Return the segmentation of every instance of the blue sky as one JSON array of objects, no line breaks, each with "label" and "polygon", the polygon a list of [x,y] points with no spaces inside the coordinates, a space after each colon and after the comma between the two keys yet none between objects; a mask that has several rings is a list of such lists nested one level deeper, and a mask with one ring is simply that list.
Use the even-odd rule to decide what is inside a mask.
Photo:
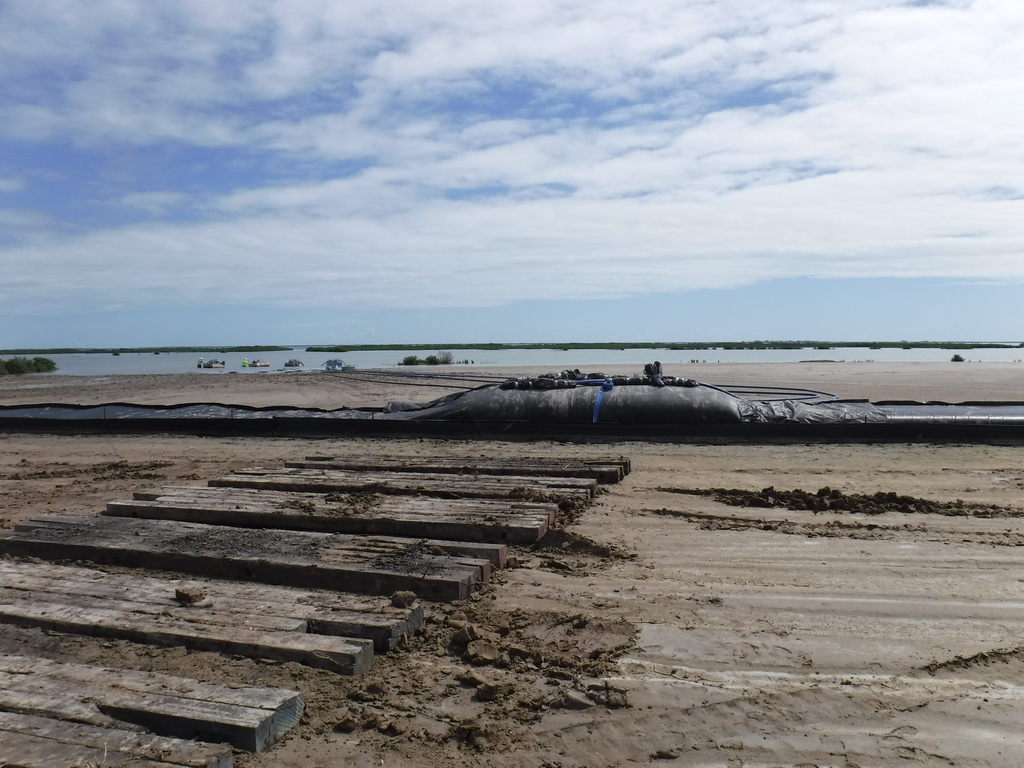
[{"label": "blue sky", "polygon": [[529,0],[508,4],[444,0],[432,3],[307,0],[6,0],[0,14],[0,348],[268,343],[453,343],[491,341],[826,339],[1024,340],[1024,87],[1024,5],[1017,0],[906,2],[874,0],[650,0],[642,4]]}]

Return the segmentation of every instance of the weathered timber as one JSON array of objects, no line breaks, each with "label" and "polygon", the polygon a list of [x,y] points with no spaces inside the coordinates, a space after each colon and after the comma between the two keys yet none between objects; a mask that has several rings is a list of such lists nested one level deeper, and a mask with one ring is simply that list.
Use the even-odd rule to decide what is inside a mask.
[{"label": "weathered timber", "polygon": [[154,621],[173,621],[176,626],[193,625],[198,633],[208,626],[211,632],[221,631],[226,627],[233,628],[237,627],[260,632],[295,632],[304,633],[308,631],[308,622],[304,619],[222,609],[215,609],[207,602],[195,605],[184,605],[175,600],[146,602],[135,600],[125,600],[112,589],[106,594],[70,594],[47,590],[27,592],[0,584],[0,611],[6,606],[13,606],[23,602],[42,604],[46,603],[71,604],[82,608],[101,609],[133,616],[140,619],[147,617]]},{"label": "weathered timber", "polygon": [[182,646],[199,650],[294,662],[347,675],[359,675],[368,670],[373,660],[373,642],[368,640],[309,634],[301,632],[268,632],[235,627],[222,627],[185,622],[166,617],[141,615],[121,610],[46,602],[17,601],[0,605],[0,622],[16,625],[66,633],[128,640],[137,643],[167,647]]},{"label": "weathered timber", "polygon": [[98,715],[114,720],[117,727],[142,735],[154,733],[164,737],[195,738],[214,743],[227,742],[236,748],[254,752],[263,751],[299,722],[305,707],[301,693],[284,689],[220,685],[159,673],[104,668],[88,665],[59,663],[43,659],[19,656],[0,656],[0,709],[107,727],[110,722],[83,720],[80,715],[84,708],[92,708]]},{"label": "weathered timber", "polygon": [[105,514],[244,527],[262,527],[335,533],[365,534],[465,541],[532,544],[544,536],[557,513],[557,505],[484,499],[474,500],[453,499],[449,500],[416,496],[389,496],[381,494],[316,493],[223,487],[172,487],[134,493],[134,499],[113,501],[107,504]]},{"label": "weathered timber", "polygon": [[157,520],[139,520],[128,518],[49,515],[17,525],[14,532],[0,532],[0,552],[52,560],[73,559],[134,567],[145,567],[220,578],[382,595],[406,589],[428,600],[453,600],[467,597],[482,574],[479,565],[459,563],[460,559],[489,551],[488,560],[503,563],[508,551],[504,546],[451,542],[445,543],[448,555],[434,542],[262,529],[256,530]]},{"label": "weathered timber", "polygon": [[[423,621],[422,605],[402,608],[394,607],[387,598],[217,580],[169,580],[135,574],[110,574],[90,568],[0,560],[0,602],[27,599],[43,602],[71,602],[77,605],[98,605],[98,601],[119,600],[127,611],[143,605],[143,613],[162,612],[196,622],[232,626],[259,627],[252,617],[261,617],[265,620],[286,619],[304,622],[308,632],[373,640],[375,652],[386,652],[399,646],[420,627]],[[197,590],[206,596],[200,603],[183,607],[175,597],[177,589]]]},{"label": "weathered timber", "polygon": [[231,768],[234,764],[231,747],[225,744],[215,744],[137,733],[117,728],[102,727],[20,713],[0,712],[0,764],[12,768],[80,768],[84,766],[101,766],[105,768]]},{"label": "weathered timber", "polygon": [[[386,555],[386,561],[401,560],[412,549],[422,554],[437,557],[449,557],[452,563],[465,563],[468,567],[480,570],[481,579],[489,578],[491,568],[505,568],[509,548],[503,544],[418,538],[323,533],[261,528],[255,529],[213,525],[181,523],[185,528],[180,538],[168,542],[170,547],[187,552],[217,546],[230,552],[249,551],[256,555],[282,553],[289,556],[308,557],[318,556],[325,562],[339,563],[372,559],[376,562]],[[152,518],[131,520],[114,516],[96,518],[51,514],[15,526],[16,531],[38,530],[49,527],[59,529],[68,525],[87,525],[106,535],[140,537],[153,530],[174,534],[176,522]],[[160,529],[161,524],[169,527]]]},{"label": "weathered timber", "polygon": [[238,471],[225,477],[211,480],[207,483],[214,487],[252,487],[291,491],[336,492],[371,492],[396,495],[409,494],[451,499],[464,498],[514,499],[523,501],[590,502],[596,495],[598,487],[596,480],[586,479],[514,476],[467,476],[433,473],[401,472],[368,472],[339,469],[307,468],[257,468]]},{"label": "weathered timber", "polygon": [[619,483],[630,470],[630,461],[624,458],[593,460],[552,457],[476,457],[468,458],[367,456],[357,457],[341,457],[322,455],[307,456],[303,462],[287,462],[286,466],[292,467],[307,466],[322,466],[330,468],[372,471],[378,470],[473,475],[540,475],[552,477],[591,478],[603,483]]}]

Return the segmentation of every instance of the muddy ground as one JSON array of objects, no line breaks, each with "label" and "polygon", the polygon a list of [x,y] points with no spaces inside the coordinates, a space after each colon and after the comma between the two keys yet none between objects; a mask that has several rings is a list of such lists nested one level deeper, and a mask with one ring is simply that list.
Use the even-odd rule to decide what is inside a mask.
[{"label": "muddy ground", "polygon": [[[196,484],[245,466],[277,464],[311,454],[417,456],[628,456],[634,471],[541,548],[516,551],[519,567],[502,573],[470,600],[451,606],[430,605],[427,627],[402,652],[378,659],[369,675],[356,681],[300,666],[1,628],[0,652],[31,652],[51,658],[184,674],[205,680],[298,688],[307,696],[307,717],[267,755],[237,757],[242,768],[341,766],[823,766],[1014,766],[1024,764],[1024,567],[1024,448],[1008,446],[918,444],[747,446],[261,439],[163,436],[42,436],[0,434],[0,526],[46,512],[96,514],[106,502],[170,481]],[[922,376],[954,403],[995,387],[1008,399],[1024,400],[1008,383],[980,382],[964,391],[932,371]],[[292,405],[324,402],[337,394],[310,384]],[[124,400],[94,381],[86,390],[101,401]],[[184,387],[170,379],[150,394],[157,399]],[[235,389],[235,398],[192,398],[244,403],[245,392]],[[906,379],[878,386],[905,387]]]}]

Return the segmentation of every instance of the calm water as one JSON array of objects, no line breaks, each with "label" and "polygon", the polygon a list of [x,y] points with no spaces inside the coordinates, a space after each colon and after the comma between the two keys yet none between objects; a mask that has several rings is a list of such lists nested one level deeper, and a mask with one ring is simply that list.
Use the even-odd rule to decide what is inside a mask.
[{"label": "calm water", "polygon": [[[470,360],[470,366],[549,367],[552,371],[570,368],[610,370],[623,373],[640,372],[644,364],[656,360],[669,364],[697,361],[702,363],[731,362],[773,363],[812,360],[899,362],[948,362],[955,352],[971,362],[1012,362],[1024,360],[1024,348],[1009,347],[997,349],[946,350],[936,349],[882,349],[852,348],[780,350],[668,350],[663,348],[586,350],[454,350],[457,361]],[[243,356],[251,360],[258,355],[237,353],[206,355],[206,359],[214,358],[227,361],[224,369],[197,369],[198,355],[193,353],[123,354],[64,354],[46,355],[58,364],[57,374],[80,375],[140,374],[197,372],[209,375],[220,375],[230,372],[249,374],[284,373],[303,369],[284,368],[284,363],[292,358],[303,360],[306,370],[321,368],[327,359],[338,357],[359,368],[384,368],[397,366],[406,355],[425,357],[431,352],[420,350],[366,351],[343,353],[306,352],[304,347],[299,346],[283,351],[258,353],[259,358],[271,364],[269,368],[241,368]]]}]

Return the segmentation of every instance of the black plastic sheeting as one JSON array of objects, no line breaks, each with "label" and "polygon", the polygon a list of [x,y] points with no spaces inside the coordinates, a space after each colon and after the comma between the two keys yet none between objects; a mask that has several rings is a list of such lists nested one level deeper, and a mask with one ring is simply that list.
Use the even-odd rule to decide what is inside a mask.
[{"label": "black plastic sheeting", "polygon": [[684,379],[663,378],[660,387],[649,376],[624,379],[521,379],[461,392],[426,403],[391,403],[382,411],[367,409],[303,409],[284,407],[263,408],[206,403],[160,406],[114,403],[92,406],[45,404],[29,406],[0,406],[0,417],[6,425],[15,424],[20,420],[81,422],[167,420],[206,421],[254,421],[353,420],[387,422],[488,422],[580,425],[585,424],[670,426],[675,425],[738,425],[747,424],[840,425],[844,424],[1024,426],[1024,403],[872,403],[860,401],[810,401],[806,399],[751,399],[740,397],[721,388]]},{"label": "black plastic sheeting", "polygon": [[377,418],[416,421],[427,420],[541,422],[570,424],[589,423],[624,424],[699,424],[740,422],[742,400],[716,388],[693,384],[685,386],[615,385],[612,380],[585,380],[585,383],[564,383],[550,387],[492,385],[448,396],[426,404],[391,403]]},{"label": "black plastic sheeting", "polygon": [[621,385],[596,384],[594,379],[575,386],[560,383],[553,387],[487,387],[453,395],[425,404],[393,403],[373,418],[418,421],[498,421],[523,422],[679,425],[754,423],[771,424],[956,424],[1024,426],[1024,403],[941,404],[933,403],[898,403],[876,404],[859,401],[835,401],[811,402],[801,399],[757,400],[738,397],[720,388],[686,380],[671,380],[666,377],[664,386],[636,383]]},{"label": "black plastic sheeting", "polygon": [[60,404],[47,404],[28,406],[0,406],[0,418],[12,419],[67,420],[75,421],[152,419],[157,420],[177,419],[188,420],[270,420],[281,418],[306,419],[371,419],[374,414],[370,411],[346,409],[333,410],[281,408],[255,408],[251,406],[198,403],[166,406],[123,403],[112,403],[103,405],[87,406]]}]

